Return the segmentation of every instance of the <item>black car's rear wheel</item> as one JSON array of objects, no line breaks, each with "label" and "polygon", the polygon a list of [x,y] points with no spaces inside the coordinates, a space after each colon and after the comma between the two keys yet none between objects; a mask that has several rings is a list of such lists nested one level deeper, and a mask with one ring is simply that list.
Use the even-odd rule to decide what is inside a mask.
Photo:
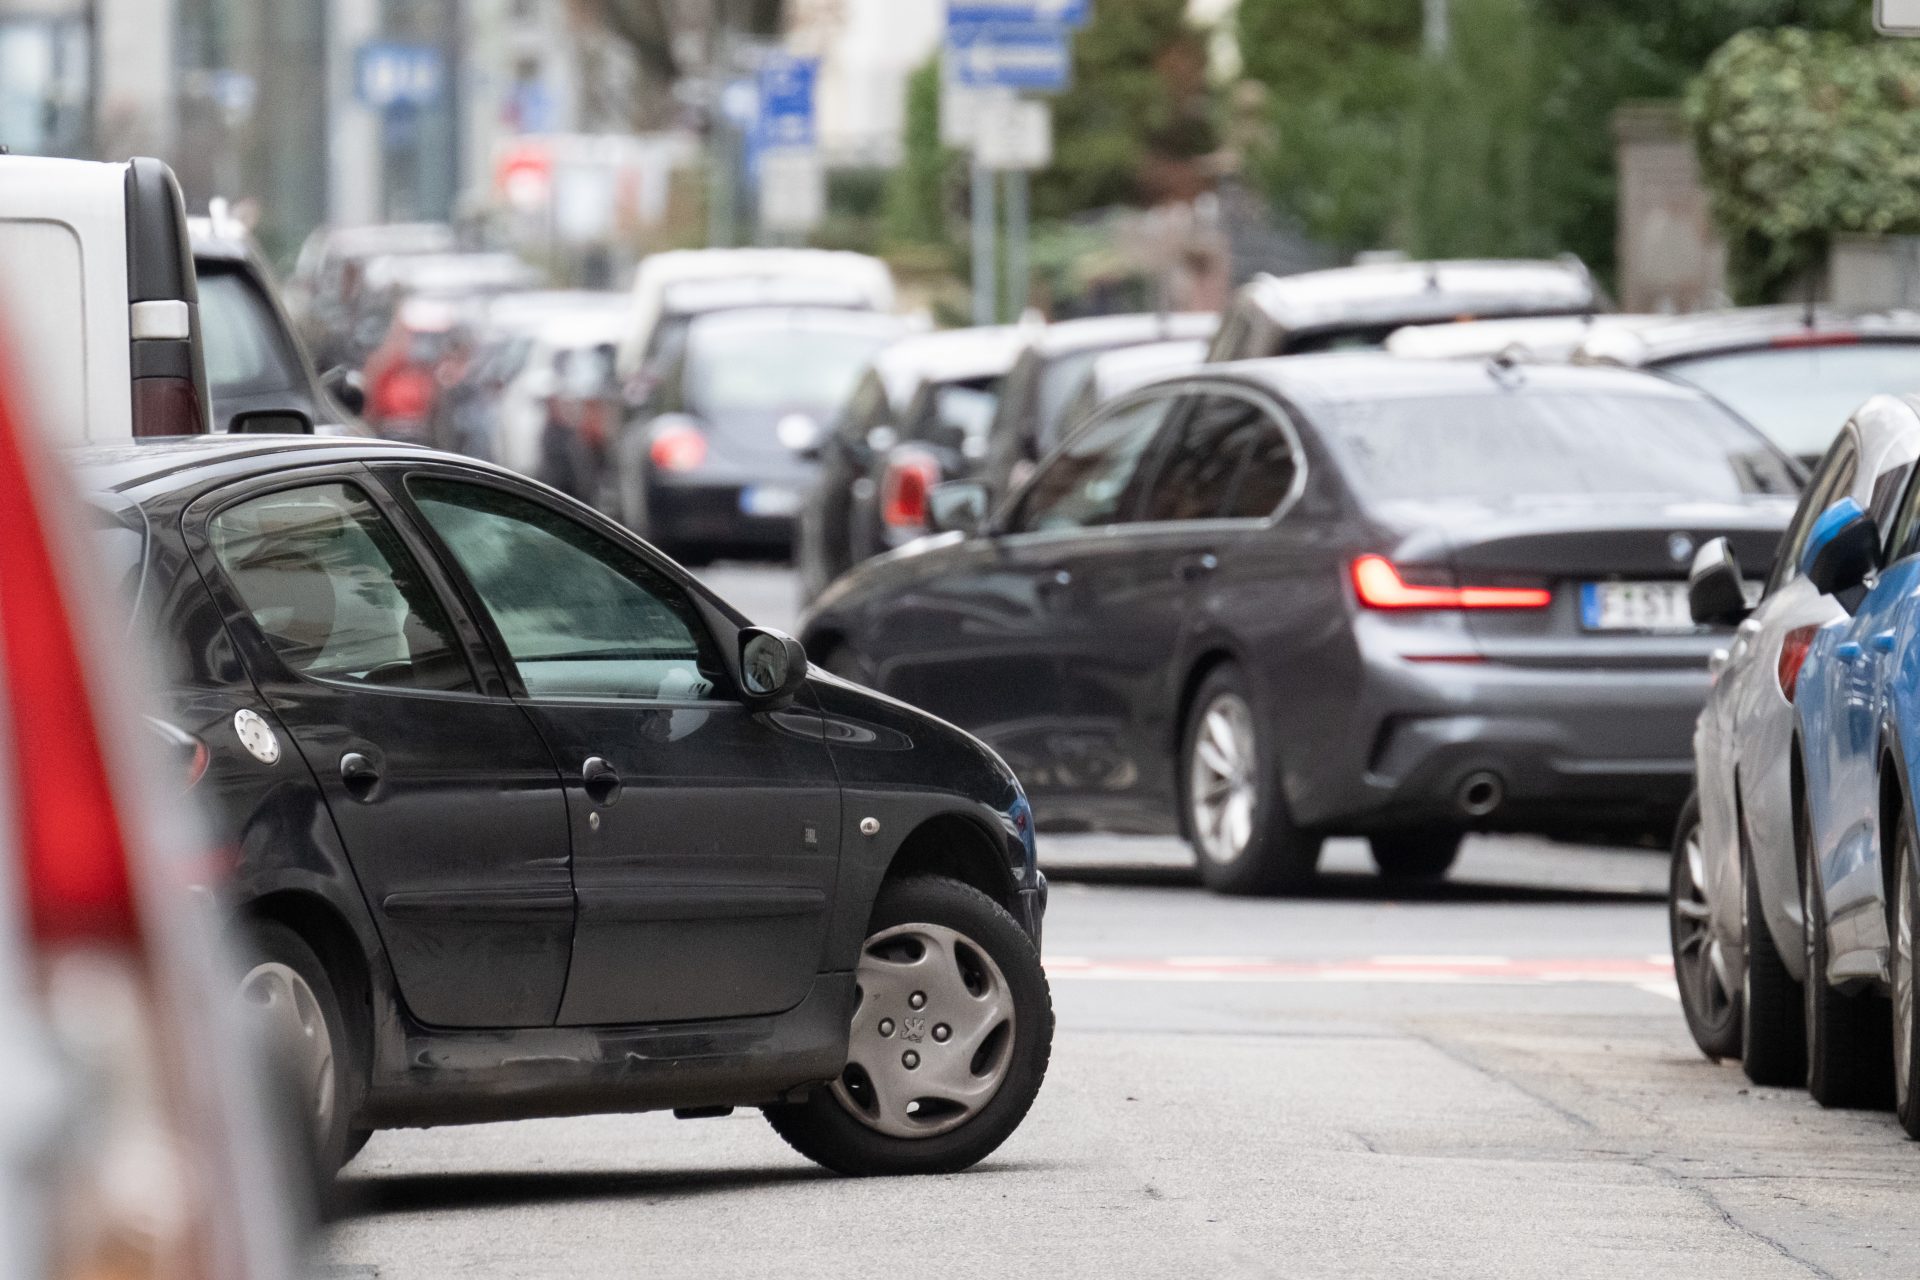
[{"label": "black car's rear wheel", "polygon": [[1830,940],[1821,886],[1811,850],[1811,841],[1803,816],[1800,845],[1802,861],[1802,901],[1805,924],[1806,979],[1803,985],[1808,1092],[1820,1106],[1834,1108],[1876,1108],[1886,1105],[1891,1083],[1887,1047],[1890,1037],[1886,1002],[1867,994],[1847,995],[1829,984]]},{"label": "black car's rear wheel", "polygon": [[1439,880],[1447,875],[1457,860],[1464,840],[1462,833],[1450,831],[1388,832],[1371,837],[1369,843],[1374,862],[1384,877],[1400,880]]},{"label": "black car's rear wheel", "polygon": [[325,966],[304,939],[283,924],[266,920],[254,926],[250,938],[254,959],[238,986],[243,1011],[255,1026],[307,1140],[319,1173],[328,1178],[358,1151],[355,1122],[364,1077],[351,1028]]},{"label": "black car's rear wheel", "polygon": [[1032,941],[1004,909],[977,889],[944,877],[915,877],[886,885],[876,902],[858,972],[860,995],[849,1037],[848,1062],[840,1077],[802,1102],[765,1108],[770,1124],[801,1154],[837,1172],[854,1176],[950,1173],[968,1168],[996,1150],[1024,1119],[1040,1088],[1050,1057],[1054,1018],[1046,978]]},{"label": "black car's rear wheel", "polygon": [[1736,993],[1739,985],[1721,941],[1714,934],[1706,888],[1705,851],[1701,834],[1698,794],[1688,798],[1675,833],[1671,852],[1669,907],[1670,940],[1683,1013],[1697,1045],[1714,1062],[1737,1055],[1741,1046],[1740,1006]]},{"label": "black car's rear wheel", "polygon": [[1298,889],[1313,880],[1323,840],[1293,827],[1284,811],[1277,762],[1244,674],[1230,663],[1210,671],[1196,693],[1183,738],[1181,761],[1186,828],[1205,886],[1218,893],[1244,896],[1276,894]]}]

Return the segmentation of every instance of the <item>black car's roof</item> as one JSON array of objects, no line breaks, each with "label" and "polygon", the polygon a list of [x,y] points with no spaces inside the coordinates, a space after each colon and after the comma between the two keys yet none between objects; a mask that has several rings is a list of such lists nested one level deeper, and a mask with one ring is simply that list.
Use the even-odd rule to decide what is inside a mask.
[{"label": "black car's roof", "polygon": [[1206,366],[1160,380],[1176,382],[1203,377],[1225,377],[1251,383],[1303,405],[1331,405],[1373,400],[1539,392],[1631,395],[1698,401],[1707,399],[1705,393],[1646,372],[1615,367],[1503,364],[1493,361],[1420,359],[1370,352],[1276,357]]},{"label": "black car's roof", "polygon": [[221,467],[240,474],[270,472],[285,467],[337,461],[419,458],[439,455],[416,446],[373,440],[301,435],[227,435],[223,434],[137,442],[80,446],[64,451],[63,455],[86,491],[123,493],[154,485],[167,489],[189,487],[208,470]]}]

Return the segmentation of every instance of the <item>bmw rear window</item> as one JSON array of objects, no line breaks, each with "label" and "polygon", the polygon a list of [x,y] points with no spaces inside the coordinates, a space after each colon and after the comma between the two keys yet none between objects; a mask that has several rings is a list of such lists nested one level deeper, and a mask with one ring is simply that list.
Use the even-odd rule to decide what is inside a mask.
[{"label": "bmw rear window", "polygon": [[1635,498],[1725,500],[1764,495],[1794,496],[1800,487],[1791,465],[1742,423],[1708,401],[1657,396],[1540,392],[1357,401],[1333,408],[1332,431],[1358,488],[1377,499],[1493,500],[1520,497]]}]

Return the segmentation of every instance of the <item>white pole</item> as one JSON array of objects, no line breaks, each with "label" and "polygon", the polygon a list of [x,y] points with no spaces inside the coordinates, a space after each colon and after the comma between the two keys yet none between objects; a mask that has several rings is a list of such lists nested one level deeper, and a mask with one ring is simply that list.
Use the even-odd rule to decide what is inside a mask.
[{"label": "white pole", "polygon": [[973,318],[976,325],[985,326],[995,323],[997,309],[998,276],[996,260],[996,175],[981,164],[976,155],[972,167],[972,242]]},{"label": "white pole", "polygon": [[1444,59],[1450,51],[1451,37],[1451,0],[1424,0],[1424,45],[1427,56],[1436,60]]}]

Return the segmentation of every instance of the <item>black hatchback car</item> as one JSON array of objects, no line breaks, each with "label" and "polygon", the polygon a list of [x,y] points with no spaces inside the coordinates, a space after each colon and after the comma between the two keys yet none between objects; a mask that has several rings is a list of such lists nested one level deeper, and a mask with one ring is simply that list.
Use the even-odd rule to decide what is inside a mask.
[{"label": "black hatchback car", "polygon": [[342,1161],[376,1128],[669,1107],[693,1116],[755,1104],[800,1152],[845,1173],[952,1171],[982,1159],[1020,1123],[1047,1065],[1053,1019],[1037,948],[1045,894],[1022,788],[998,756],[961,731],[809,668],[794,640],[758,629],[649,547],[582,505],[493,467],[406,446],[294,437],[226,437],[78,451],[72,459],[98,513],[99,540],[142,608],[180,650],[172,727],[182,771],[231,842],[235,920],[258,955],[243,994],[300,1047],[323,1153]]},{"label": "black hatchback car", "polygon": [[1708,688],[1707,658],[1722,639],[1692,624],[1685,579],[1696,545],[1727,535],[1743,563],[1766,564],[1792,511],[1797,465],[1705,394],[1632,372],[1414,361],[1367,355],[1294,357],[1224,366],[1148,387],[1099,412],[1053,453],[992,523],[967,536],[987,506],[982,487],[960,483],[934,491],[935,516],[955,530],[869,563],[825,592],[802,632],[819,660],[980,734],[1018,768],[1046,825],[1188,835],[1209,886],[1242,894],[1290,889],[1313,873],[1324,836],[1367,835],[1386,874],[1444,875],[1467,830],[1666,833],[1689,790],[1692,728]]}]

